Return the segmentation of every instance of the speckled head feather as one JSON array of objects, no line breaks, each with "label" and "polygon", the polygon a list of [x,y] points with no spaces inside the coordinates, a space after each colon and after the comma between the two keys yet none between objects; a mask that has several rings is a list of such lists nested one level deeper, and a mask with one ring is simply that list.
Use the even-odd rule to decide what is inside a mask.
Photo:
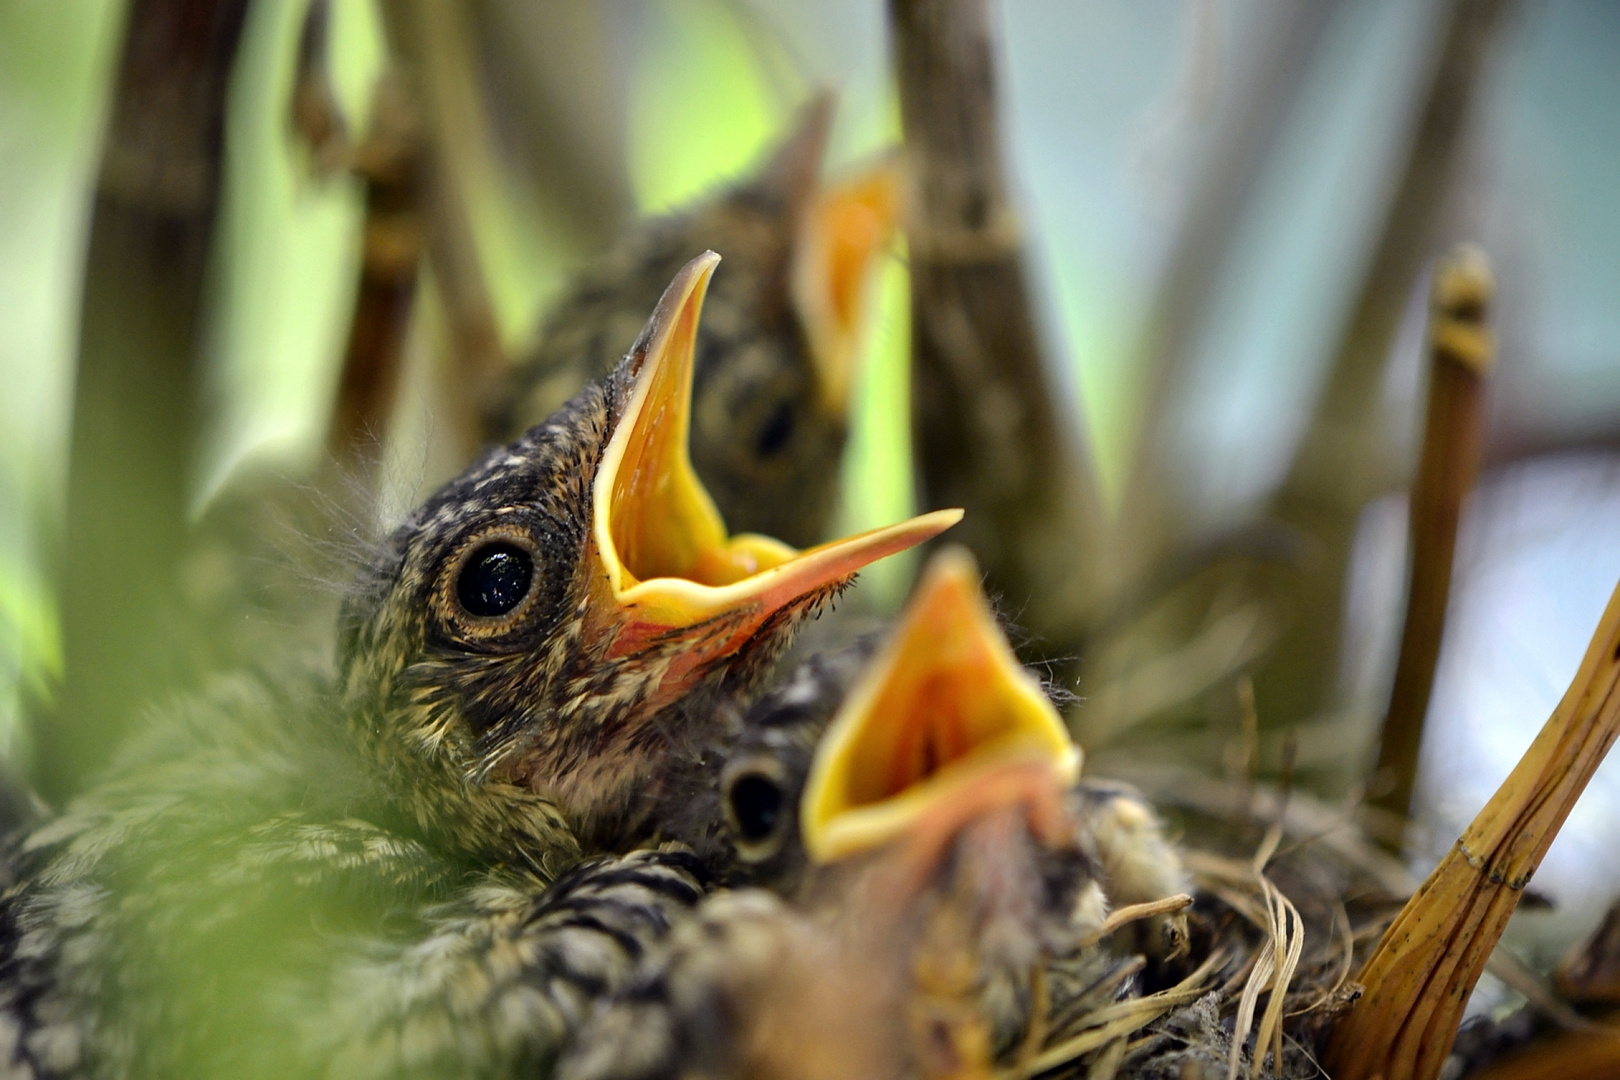
[{"label": "speckled head feather", "polygon": [[424,817],[475,818],[478,836],[500,836],[494,821],[539,798],[555,806],[583,838],[610,831],[621,842],[625,822],[673,743],[702,738],[702,700],[710,693],[746,693],[786,645],[797,623],[846,586],[860,565],[933,536],[960,515],[935,515],[800,553],[766,537],[729,535],[692,469],[685,450],[696,322],[717,257],[706,253],[677,275],[631,352],[605,379],[590,385],[549,420],[483,458],[400,525],[344,610],[341,656],[342,699],[373,750],[404,768],[426,772]]}]

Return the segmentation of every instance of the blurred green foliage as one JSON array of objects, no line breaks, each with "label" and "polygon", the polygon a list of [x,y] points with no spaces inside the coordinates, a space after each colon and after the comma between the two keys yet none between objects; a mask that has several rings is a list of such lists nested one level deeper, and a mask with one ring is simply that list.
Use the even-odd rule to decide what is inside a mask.
[{"label": "blurred green foliage", "polygon": [[0,6],[0,306],[6,313],[0,338],[0,498],[0,747],[10,751],[18,735],[22,693],[43,694],[60,674],[60,644],[45,555],[55,541],[61,514],[81,272],[89,195],[105,111],[105,93],[121,30],[121,5],[113,0],[31,1]]}]

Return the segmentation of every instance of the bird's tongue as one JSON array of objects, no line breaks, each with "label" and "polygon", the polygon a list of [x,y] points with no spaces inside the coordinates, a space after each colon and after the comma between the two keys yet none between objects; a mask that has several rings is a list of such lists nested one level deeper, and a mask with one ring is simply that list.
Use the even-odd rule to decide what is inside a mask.
[{"label": "bird's tongue", "polygon": [[614,635],[609,655],[631,654],[675,633],[705,627],[701,641],[684,650],[678,665],[693,669],[737,647],[783,610],[826,594],[867,564],[931,538],[960,519],[960,511],[942,511],[802,551],[760,534],[730,536],[713,502],[689,463],[688,443],[695,340],[704,294],[719,257],[710,251],[685,266],[666,290],[633,353],[641,357],[631,390],[594,481],[593,538],[605,585],[593,624]]},{"label": "bird's tongue", "polygon": [[[936,819],[935,830],[954,831],[988,791],[1027,791],[1030,769],[1065,784],[1078,774],[1081,755],[1037,681],[1020,665],[997,626],[980,589],[976,567],[964,551],[947,550],[932,560],[889,645],[850,695],[819,746],[802,799],[800,818],[807,851],[817,861],[830,861],[913,834],[919,820]],[[985,778],[1002,774],[1025,778],[1010,788]]]}]

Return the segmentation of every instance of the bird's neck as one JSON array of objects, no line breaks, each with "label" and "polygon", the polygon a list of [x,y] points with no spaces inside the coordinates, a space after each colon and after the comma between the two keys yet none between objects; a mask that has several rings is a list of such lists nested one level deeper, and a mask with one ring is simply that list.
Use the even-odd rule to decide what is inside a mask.
[{"label": "bird's neck", "polygon": [[554,802],[510,782],[478,776],[471,748],[448,743],[413,745],[383,718],[361,712],[351,713],[351,730],[364,755],[388,782],[384,787],[394,804],[392,816],[404,823],[427,844],[450,858],[480,866],[517,864],[549,878],[580,857],[583,848],[573,827]]}]

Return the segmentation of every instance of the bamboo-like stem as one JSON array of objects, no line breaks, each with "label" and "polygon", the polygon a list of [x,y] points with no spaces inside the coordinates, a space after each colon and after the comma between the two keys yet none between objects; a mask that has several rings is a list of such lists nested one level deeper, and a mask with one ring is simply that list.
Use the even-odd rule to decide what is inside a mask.
[{"label": "bamboo-like stem", "polygon": [[1432,287],[1429,337],[1430,375],[1426,423],[1419,467],[1410,498],[1410,576],[1402,642],[1381,741],[1377,770],[1382,789],[1371,802],[1403,817],[1409,811],[1427,709],[1443,635],[1451,581],[1456,537],[1462,505],[1475,483],[1481,461],[1486,414],[1485,385],[1494,358],[1494,339],[1488,319],[1494,286],[1488,262],[1479,248],[1463,245],[1436,265]]},{"label": "bamboo-like stem", "polygon": [[56,711],[34,730],[34,781],[47,799],[62,799],[110,755],[133,713],[183,667],[164,628],[164,613],[173,611],[179,557],[184,541],[199,382],[205,278],[219,202],[227,88],[247,8],[246,0],[138,0],[130,6],[92,213],[83,292],[59,591],[66,677]]},{"label": "bamboo-like stem", "polygon": [[956,539],[973,549],[990,582],[1024,624],[1061,651],[1075,647],[1096,570],[1100,513],[1093,478],[1083,461],[1076,420],[1064,406],[1043,365],[1023,263],[1019,231],[1005,178],[996,101],[997,79],[988,0],[892,0],[889,4],[910,188],[907,229],[911,275],[913,363],[913,438],[925,506],[966,508]]},{"label": "bamboo-like stem", "polygon": [[1456,1035],[1466,1001],[1535,870],[1575,802],[1620,731],[1620,587],[1616,587],[1571,686],[1519,763],[1388,929],[1357,978],[1366,989],[1359,1003],[1341,1020],[1330,1039],[1323,1063],[1336,1080],[1435,1080]]}]

